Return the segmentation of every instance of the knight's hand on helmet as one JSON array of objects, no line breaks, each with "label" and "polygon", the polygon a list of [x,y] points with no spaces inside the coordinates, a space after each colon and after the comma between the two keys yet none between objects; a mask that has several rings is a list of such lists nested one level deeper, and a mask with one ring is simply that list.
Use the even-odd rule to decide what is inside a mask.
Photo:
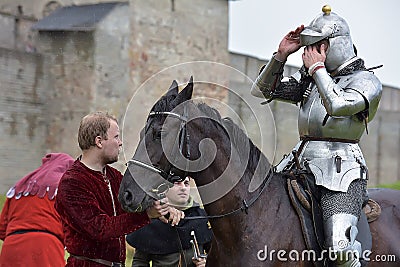
[{"label": "knight's hand on helmet", "polygon": [[311,45],[304,48],[304,52],[302,56],[303,62],[305,67],[308,69],[313,65],[318,62],[320,62],[324,63],[326,59],[326,45],[322,43],[322,44]]},{"label": "knight's hand on helmet", "polygon": [[286,61],[287,57],[291,54],[299,50],[301,46],[300,43],[300,34],[304,29],[304,25],[301,25],[294,30],[289,32],[282,40],[279,45],[278,51],[277,52],[275,56],[276,59],[282,62]]}]

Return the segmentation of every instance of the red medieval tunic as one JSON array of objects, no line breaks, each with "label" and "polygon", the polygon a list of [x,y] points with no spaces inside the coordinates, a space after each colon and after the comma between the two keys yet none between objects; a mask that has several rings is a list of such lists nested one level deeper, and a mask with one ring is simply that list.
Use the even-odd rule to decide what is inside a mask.
[{"label": "red medieval tunic", "polygon": [[[106,166],[106,177],[110,182],[111,190],[108,185],[101,172],[92,170],[88,168],[78,160],[77,160],[61,179],[60,182],[55,206],[61,217],[65,236],[65,245],[68,252],[73,255],[94,259],[101,259],[113,262],[125,263],[126,254],[125,235],[149,223],[150,221],[146,213],[128,213],[122,210],[121,205],[117,202],[118,193],[122,177],[121,173],[117,170],[109,166]],[[67,262],[67,266],[93,266],[104,267],[104,265],[70,256]],[[114,208],[116,214],[114,217]]]},{"label": "red medieval tunic", "polygon": [[0,257],[0,267],[11,266],[50,267],[56,267],[65,266],[63,241],[64,235],[62,228],[60,216],[56,211],[54,207],[55,202],[54,197],[57,191],[58,182],[65,170],[71,166],[74,161],[69,155],[62,153],[49,153],[42,160],[43,164],[37,169],[20,180],[8,192],[6,201],[3,207],[0,219],[0,239],[4,240]]},{"label": "red medieval tunic", "polygon": [[[59,216],[54,208],[54,200],[50,200],[46,197],[42,198],[35,196],[27,196],[20,199],[11,198],[7,198],[2,213],[0,227],[0,238],[5,239],[2,249],[0,259],[0,266],[35,266],[39,267],[46,266],[65,266],[64,253],[64,246],[62,242],[64,236]],[[29,232],[22,234],[18,234],[8,235],[22,229],[37,229],[44,230],[48,232]]]}]

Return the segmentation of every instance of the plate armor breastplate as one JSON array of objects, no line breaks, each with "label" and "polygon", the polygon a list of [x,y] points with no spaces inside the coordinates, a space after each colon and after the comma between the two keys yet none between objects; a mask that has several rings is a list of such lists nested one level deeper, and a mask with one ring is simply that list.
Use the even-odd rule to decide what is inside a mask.
[{"label": "plate armor breastplate", "polygon": [[356,115],[348,116],[329,116],[322,102],[322,100],[315,84],[311,84],[312,88],[310,95],[304,100],[299,111],[298,120],[298,130],[300,136],[307,136],[331,138],[336,138],[354,140],[360,139],[360,138],[365,130],[365,124]]}]

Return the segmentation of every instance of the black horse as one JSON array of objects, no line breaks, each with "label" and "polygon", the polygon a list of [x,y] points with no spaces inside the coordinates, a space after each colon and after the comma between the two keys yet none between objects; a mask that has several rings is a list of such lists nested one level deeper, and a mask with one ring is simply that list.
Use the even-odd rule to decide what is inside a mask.
[{"label": "black horse", "polygon": [[[140,135],[140,142],[133,157],[129,162],[120,187],[119,200],[125,210],[132,212],[141,212],[149,206],[154,198],[158,198],[165,193],[167,183],[177,176],[189,175],[194,178],[207,213],[210,217],[214,238],[207,262],[207,266],[313,266],[313,262],[298,257],[301,252],[307,249],[298,217],[291,203],[287,192],[286,181],[282,174],[271,172],[271,165],[268,160],[239,127],[228,118],[222,118],[216,110],[203,103],[195,103],[191,100],[193,89],[192,79],[185,88],[178,94],[178,84],[174,81],[167,93],[153,106],[145,126]],[[370,197],[376,200],[382,207],[381,216],[370,224],[373,240],[370,266],[375,266],[379,264],[377,257],[386,257],[385,266],[397,266],[400,259],[400,192],[395,190],[376,189],[369,191]]]}]

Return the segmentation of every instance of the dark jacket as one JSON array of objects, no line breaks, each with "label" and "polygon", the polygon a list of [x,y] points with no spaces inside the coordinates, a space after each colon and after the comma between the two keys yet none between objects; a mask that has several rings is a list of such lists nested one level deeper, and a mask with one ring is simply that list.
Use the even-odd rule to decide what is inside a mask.
[{"label": "dark jacket", "polygon": [[[179,252],[181,251],[180,242],[183,249],[190,249],[191,231],[195,230],[196,237],[199,244],[204,245],[211,242],[212,236],[212,232],[208,224],[208,219],[187,220],[183,219],[177,226],[172,227],[168,224],[162,222],[158,219],[152,219],[150,224],[128,235],[126,239],[129,245],[143,252],[151,254],[169,254]],[[200,216],[206,216],[206,212],[195,203],[196,206],[193,206],[185,210],[185,217]]]}]

